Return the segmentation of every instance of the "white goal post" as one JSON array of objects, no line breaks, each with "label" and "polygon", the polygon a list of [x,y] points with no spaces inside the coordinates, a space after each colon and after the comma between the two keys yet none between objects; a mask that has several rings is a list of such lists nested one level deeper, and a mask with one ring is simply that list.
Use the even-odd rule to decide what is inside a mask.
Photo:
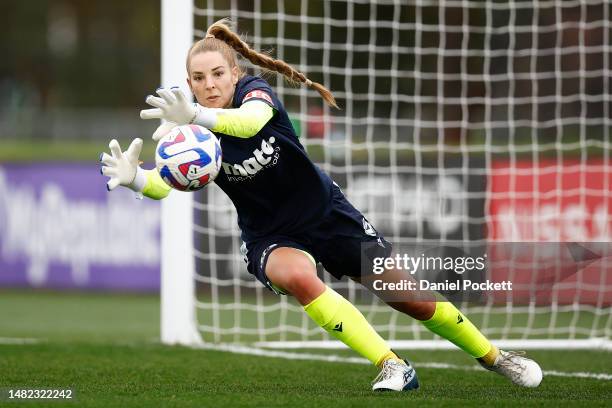
[{"label": "white goal post", "polygon": [[[162,201],[161,210],[161,341],[166,344],[196,344],[202,341],[197,329],[195,307],[195,286],[194,273],[195,269],[193,236],[190,232],[193,225],[193,196],[189,194],[179,194],[175,192]],[[193,31],[193,0],[161,0],[161,82],[164,87],[183,85],[187,76],[184,61],[194,38]],[[191,95],[186,86],[181,86],[187,95]]]},{"label": "white goal post", "polygon": [[[540,241],[529,248],[540,257],[535,269],[561,270],[549,285],[545,296],[521,302],[514,298],[488,298],[482,302],[464,302],[458,305],[497,345],[513,348],[612,348],[612,251],[596,262],[565,276],[557,257],[542,257],[547,248],[552,254],[567,242],[598,242],[609,250],[612,239],[612,149],[611,70],[612,4],[602,0],[493,1],[449,0],[339,0],[265,1],[243,2],[236,0],[162,0],[162,85],[186,87],[184,61],[190,44],[203,35],[208,24],[229,16],[256,50],[266,50],[332,90],[343,110],[335,112],[324,105],[316,92],[286,83],[277,75],[267,74],[311,157],[338,182],[349,198],[398,249],[418,243],[460,245],[466,241],[488,247]],[[273,295],[247,273],[239,249],[241,244],[233,205],[215,185],[195,194],[174,192],[162,201],[161,338],[164,344],[248,344],[253,347],[334,348],[340,345],[310,321],[295,300]],[[419,323],[393,311],[348,280],[337,281],[322,272],[321,278],[357,305],[378,332],[397,348],[451,348],[455,346],[432,335]],[[533,292],[527,269],[518,257],[502,270],[526,292]],[[257,74],[262,72],[245,63],[245,67]]]}]

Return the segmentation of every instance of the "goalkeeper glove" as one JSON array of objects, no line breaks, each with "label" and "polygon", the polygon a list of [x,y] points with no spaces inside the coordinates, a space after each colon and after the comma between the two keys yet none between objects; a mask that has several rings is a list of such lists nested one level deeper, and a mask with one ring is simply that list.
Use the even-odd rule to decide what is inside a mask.
[{"label": "goalkeeper glove", "polygon": [[[184,94],[178,87],[173,87],[169,90],[164,88],[160,88],[156,91],[159,97],[150,95],[146,98],[145,102],[155,108],[151,109],[141,110],[140,115],[141,119],[163,119],[167,121],[172,122],[176,125],[182,125],[194,123],[205,127],[211,129],[215,126],[217,119],[215,110],[204,107],[196,103],[189,103]],[[160,130],[161,126],[153,135],[154,140],[158,140],[163,135]],[[170,129],[164,128],[163,130]]]},{"label": "goalkeeper glove", "polygon": [[155,130],[155,131],[152,136],[153,141],[158,141],[165,135],[170,132],[173,128],[177,126],[177,124],[173,122],[167,121],[163,123]]},{"label": "goalkeeper glove", "polygon": [[110,191],[120,185],[124,186],[138,193],[142,191],[146,183],[146,176],[144,170],[139,167],[139,157],[142,147],[143,142],[141,138],[137,138],[132,141],[126,152],[122,152],[119,143],[114,139],[109,143],[110,155],[104,152],[100,156],[100,161],[103,165],[101,168],[102,175],[109,177],[106,188]]}]

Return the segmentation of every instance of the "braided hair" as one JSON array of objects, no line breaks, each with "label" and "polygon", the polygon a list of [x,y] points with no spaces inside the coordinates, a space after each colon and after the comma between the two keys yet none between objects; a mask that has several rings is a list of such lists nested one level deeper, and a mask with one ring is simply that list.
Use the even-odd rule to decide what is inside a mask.
[{"label": "braided hair", "polygon": [[193,44],[189,51],[187,59],[187,71],[189,72],[190,61],[193,56],[202,52],[211,51],[216,51],[221,53],[224,58],[228,61],[231,67],[238,66],[236,53],[238,53],[252,63],[267,70],[277,72],[281,74],[288,80],[292,82],[304,83],[308,87],[315,89],[328,104],[333,107],[338,108],[334,97],[328,89],[319,83],[311,81],[302,73],[298,71],[282,60],[275,59],[264,53],[255,51],[232,30],[229,24],[229,19],[222,19],[212,24],[208,29],[205,38],[200,40]]}]

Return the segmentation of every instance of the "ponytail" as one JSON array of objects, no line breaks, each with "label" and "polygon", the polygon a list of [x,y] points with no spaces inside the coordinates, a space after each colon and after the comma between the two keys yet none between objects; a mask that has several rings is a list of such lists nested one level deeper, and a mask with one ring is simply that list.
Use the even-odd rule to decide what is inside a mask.
[{"label": "ponytail", "polygon": [[204,41],[214,38],[223,42],[252,63],[265,69],[277,72],[283,75],[288,81],[303,83],[310,88],[314,89],[319,93],[326,103],[335,108],[339,109],[332,93],[326,87],[319,83],[311,81],[302,73],[292,67],[284,61],[273,58],[263,53],[258,52],[254,50],[246,43],[229,27],[229,19],[222,19],[212,24],[208,29]]}]

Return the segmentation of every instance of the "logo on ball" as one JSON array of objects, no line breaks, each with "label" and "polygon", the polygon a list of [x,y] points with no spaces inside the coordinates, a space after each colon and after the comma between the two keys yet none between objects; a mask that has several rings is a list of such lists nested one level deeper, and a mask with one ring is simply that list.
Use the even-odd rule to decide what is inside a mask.
[{"label": "logo on ball", "polygon": [[162,179],[172,188],[182,191],[193,191],[201,189],[216,178],[221,167],[221,160],[222,156],[220,144],[215,135],[206,128],[196,125],[183,125],[174,128],[159,140],[156,151],[156,167]]}]

